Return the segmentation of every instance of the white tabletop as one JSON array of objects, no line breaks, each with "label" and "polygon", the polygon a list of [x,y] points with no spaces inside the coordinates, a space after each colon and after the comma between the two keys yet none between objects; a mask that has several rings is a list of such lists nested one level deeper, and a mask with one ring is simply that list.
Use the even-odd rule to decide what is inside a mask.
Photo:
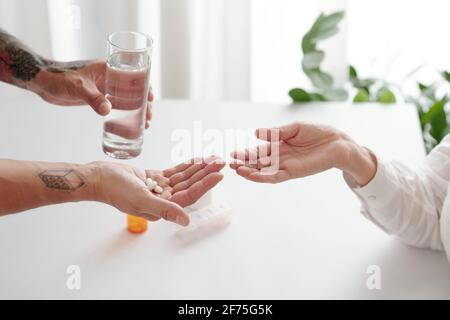
[{"label": "white tabletop", "polygon": [[[339,172],[331,171],[315,176],[278,185],[260,185],[243,180],[227,167],[224,181],[213,191],[216,201],[229,203],[235,212],[229,228],[191,245],[181,245],[173,238],[173,227],[167,222],[153,223],[145,234],[133,235],[126,232],[124,215],[107,205],[86,202],[44,207],[0,218],[0,298],[96,298],[205,299],[228,298],[234,299],[369,298],[450,298],[450,268],[444,253],[411,248],[388,236],[360,215],[358,201],[342,180]],[[245,129],[286,123],[297,120],[311,121],[331,124],[342,129],[383,157],[399,159],[411,165],[417,165],[425,156],[414,106],[347,105],[343,104],[270,105],[235,102],[224,103],[208,102],[164,101],[155,104],[152,126],[146,133],[143,155],[129,163],[143,167],[160,168],[171,166],[172,133],[174,129],[194,130],[194,121],[201,120],[203,129]],[[0,92],[0,158],[74,162],[87,162],[108,158],[100,151],[102,120],[88,108],[61,108],[50,106],[29,93],[3,87]],[[367,268],[377,264],[381,269],[381,290],[370,290],[366,288]],[[69,290],[66,286],[68,265],[81,266],[81,290]]]}]

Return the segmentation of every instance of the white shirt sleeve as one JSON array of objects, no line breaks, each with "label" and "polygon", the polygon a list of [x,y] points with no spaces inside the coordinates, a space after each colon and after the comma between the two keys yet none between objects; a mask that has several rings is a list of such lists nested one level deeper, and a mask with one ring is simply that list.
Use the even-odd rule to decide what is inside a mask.
[{"label": "white shirt sleeve", "polygon": [[[376,175],[365,187],[353,187],[349,179],[345,178],[352,189],[362,202],[362,214],[389,234],[397,236],[404,242],[410,245],[423,248],[430,248],[438,250],[444,250],[442,238],[446,238],[450,235],[441,236],[441,232],[449,232],[450,228],[446,225],[441,226],[441,215],[450,179],[450,134],[427,156],[421,167],[415,171],[395,161],[387,163],[379,158]],[[442,223],[450,222],[448,218],[442,219]],[[449,257],[450,252],[446,252]]]}]

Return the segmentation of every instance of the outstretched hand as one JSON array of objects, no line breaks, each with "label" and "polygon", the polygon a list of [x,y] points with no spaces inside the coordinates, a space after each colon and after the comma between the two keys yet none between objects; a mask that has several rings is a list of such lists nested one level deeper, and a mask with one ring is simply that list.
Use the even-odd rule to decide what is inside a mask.
[{"label": "outstretched hand", "polygon": [[[329,126],[306,123],[295,123],[271,129],[256,129],[256,136],[260,139],[268,141],[264,148],[260,146],[256,148],[233,152],[231,156],[235,159],[230,165],[239,175],[251,181],[263,183],[277,183],[292,179],[308,176],[333,168],[337,168],[355,175],[359,184],[365,184],[373,177],[376,166],[368,153],[351,140],[346,134]],[[262,172],[264,168],[271,165],[267,160],[274,148],[276,143],[279,151],[276,161],[278,167],[272,173]],[[272,137],[271,130],[276,130],[277,136],[276,142]],[[268,150],[268,154],[260,154],[261,149]]]},{"label": "outstretched hand", "polygon": [[[224,168],[225,163],[217,157],[211,157],[206,159],[194,159],[165,170],[143,170],[123,164],[107,162],[97,162],[92,164],[98,168],[97,200],[112,205],[122,212],[144,218],[148,220],[155,221],[161,218],[185,226],[189,224],[189,218],[182,208],[192,204],[221,181],[223,176],[219,171]],[[154,179],[163,190],[160,195],[148,190],[145,182],[147,178]]]}]

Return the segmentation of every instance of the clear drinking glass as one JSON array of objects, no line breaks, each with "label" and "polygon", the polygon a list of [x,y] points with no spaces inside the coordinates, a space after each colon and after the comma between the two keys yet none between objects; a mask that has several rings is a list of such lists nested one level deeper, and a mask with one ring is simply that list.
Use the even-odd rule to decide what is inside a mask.
[{"label": "clear drinking glass", "polygon": [[108,156],[118,159],[129,159],[137,157],[142,152],[143,137],[147,104],[147,98],[149,87],[149,79],[151,67],[151,61],[153,42],[152,38],[142,33],[125,31],[119,31],[108,36],[108,53],[105,86],[106,97],[112,105],[112,111],[104,118],[103,141],[103,150]]}]

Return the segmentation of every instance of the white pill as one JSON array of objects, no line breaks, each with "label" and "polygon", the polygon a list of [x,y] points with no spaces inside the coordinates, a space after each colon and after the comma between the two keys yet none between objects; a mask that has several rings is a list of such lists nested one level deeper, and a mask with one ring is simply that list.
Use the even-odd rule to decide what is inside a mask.
[{"label": "white pill", "polygon": [[158,186],[156,182],[151,183],[153,184],[148,185],[148,189],[152,191]]},{"label": "white pill", "polygon": [[159,194],[163,192],[163,190],[158,184],[153,190],[154,192]]},{"label": "white pill", "polygon": [[157,182],[154,181],[150,178],[149,177],[146,181],[146,184],[149,190],[153,190],[157,185]]}]

